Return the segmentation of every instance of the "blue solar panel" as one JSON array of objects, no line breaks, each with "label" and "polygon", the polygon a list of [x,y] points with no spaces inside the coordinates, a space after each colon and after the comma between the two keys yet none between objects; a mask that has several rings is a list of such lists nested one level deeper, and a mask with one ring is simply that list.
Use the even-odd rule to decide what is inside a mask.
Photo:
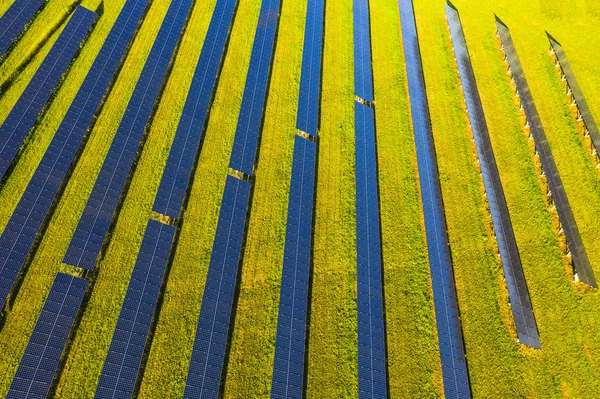
[{"label": "blue solar panel", "polygon": [[93,269],[119,202],[142,138],[167,72],[170,61],[173,57],[180,36],[192,4],[192,0],[183,0],[171,3],[133,93],[97,179],[64,258],[62,262],[90,270]]},{"label": "blue solar panel", "polygon": [[446,12],[466,103],[476,146],[485,189],[502,263],[517,333],[521,343],[540,349],[539,337],[522,265],[503,190],[490,139],[476,82],[459,16],[457,10],[446,4]]},{"label": "blue solar panel", "polygon": [[2,57],[24,31],[27,25],[46,2],[45,0],[16,0],[4,14],[0,20],[0,57]]},{"label": "blue solar panel", "polygon": [[203,297],[186,384],[184,398],[217,398],[221,383],[221,378],[230,325],[233,302],[245,230],[251,184],[247,182],[228,175],[226,183],[215,238],[204,291]]},{"label": "blue solar panel", "polygon": [[308,0],[302,66],[296,128],[313,136],[317,136],[319,120],[320,96],[322,64],[323,31],[324,19],[324,0]]},{"label": "blue solar panel", "polygon": [[385,347],[385,333],[383,315],[383,295],[381,243],[377,181],[377,165],[375,143],[375,122],[373,109],[355,101],[356,137],[356,219],[357,251],[358,341],[358,360],[359,396],[367,398],[387,398],[387,377]]},{"label": "blue solar panel", "polygon": [[6,399],[21,399],[46,398],[49,389],[57,370],[58,365],[85,292],[88,282],[84,279],[61,273],[58,273],[56,277],[37,321],[7,395]]},{"label": "blue solar panel", "polygon": [[225,53],[225,46],[230,32],[237,0],[219,0],[215,7],[188,95],[174,140],[153,206],[153,211],[175,218],[179,218],[183,201],[189,184],[191,172],[197,155],[199,143],[203,134],[211,99],[215,88],[216,78]]},{"label": "blue solar panel", "polygon": [[467,398],[471,397],[469,380],[464,351],[452,265],[448,245],[448,241],[431,125],[429,114],[412,0],[399,0],[400,13],[413,125],[417,156],[423,208],[435,310],[445,395],[446,398]]},{"label": "blue solar panel", "polygon": [[46,104],[90,29],[96,18],[96,13],[79,6],[40,66],[15,105],[0,128],[0,180],[5,175],[20,149],[27,135],[35,123],[40,113]]},{"label": "blue solar panel", "polygon": [[229,167],[251,176],[253,172],[257,150],[259,133],[262,122],[266,100],[268,81],[272,62],[275,38],[278,23],[280,0],[263,0],[249,66],[242,103],[232,150]]},{"label": "blue solar panel", "polygon": [[289,201],[282,275],[273,373],[272,380],[271,398],[303,398],[304,365],[309,285],[310,263],[312,243],[313,212],[316,160],[316,143],[296,135],[295,140]]},{"label": "blue solar panel", "polygon": [[354,69],[355,95],[369,102],[373,102],[373,82],[371,52],[371,47],[369,5],[369,0],[354,0]]},{"label": "blue solar panel", "polygon": [[530,125],[530,131],[535,143],[543,169],[546,175],[547,183],[550,189],[556,210],[563,228],[568,247],[571,252],[575,270],[580,281],[597,289],[597,284],[576,222],[565,190],[556,165],[538,113],[527,82],[509,30],[498,18],[496,24],[512,73],[525,115]]},{"label": "blue solar panel", "polygon": [[125,5],[56,133],[0,238],[0,309],[4,304],[7,296],[47,216],[78,150],[106,91],[122,59],[147,4],[147,0],[129,0]]},{"label": "blue solar panel", "polygon": [[150,219],[148,224],[125,297],[96,391],[95,397],[100,399],[104,398],[111,399],[117,397],[131,397],[134,390],[156,305],[176,228]]}]

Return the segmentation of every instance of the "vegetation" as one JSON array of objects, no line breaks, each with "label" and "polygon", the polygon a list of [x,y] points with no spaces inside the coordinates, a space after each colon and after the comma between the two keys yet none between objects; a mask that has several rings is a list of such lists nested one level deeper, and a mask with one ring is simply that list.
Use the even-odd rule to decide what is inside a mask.
[{"label": "vegetation", "polygon": [[[493,14],[498,14],[510,28],[596,276],[600,279],[600,181],[587,145],[579,133],[550,56],[545,28],[563,45],[592,110],[600,121],[600,67],[593,56],[600,40],[591,27],[600,22],[600,6],[589,0],[565,8],[558,0],[532,4],[503,0],[493,3],[455,0],[463,25],[540,332],[541,352],[518,345],[487,207],[444,14],[443,0],[414,0],[472,388],[475,397],[597,397],[600,392],[599,294],[572,282],[572,274],[538,168],[497,42]],[[443,397],[442,375],[439,358],[401,36],[397,0],[370,0],[383,256],[389,380],[391,397]],[[357,352],[352,1],[326,1],[323,78],[314,233],[314,265],[308,347],[307,398],[357,398]],[[287,209],[303,45],[306,1],[283,1],[241,274],[239,299],[224,387],[226,398],[265,398],[270,393]],[[215,230],[261,1],[240,1],[191,190],[139,391],[140,398],[177,398],[183,393]],[[55,392],[61,398],[93,397],[145,228],[216,0],[196,2],[171,72],[105,254],[97,266],[90,295],[68,352]],[[171,0],[153,0],[117,79],[7,314],[0,332],[0,397],[7,391],[61,261]],[[0,188],[0,230],[5,226],[125,1],[103,2],[106,9],[49,108],[31,135],[13,172]],[[50,0],[11,54],[0,65],[0,85],[4,85],[18,66],[25,66],[0,97],[0,122],[5,119],[64,25],[58,25],[74,0]],[[95,10],[100,0],[84,0],[83,5]],[[0,0],[0,14],[11,2]]]}]

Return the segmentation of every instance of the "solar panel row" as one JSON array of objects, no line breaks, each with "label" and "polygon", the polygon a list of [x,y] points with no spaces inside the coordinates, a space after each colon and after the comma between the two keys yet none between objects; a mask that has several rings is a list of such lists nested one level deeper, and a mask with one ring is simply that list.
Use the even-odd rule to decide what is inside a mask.
[{"label": "solar panel row", "polygon": [[540,349],[539,337],[517,244],[511,222],[509,212],[492,148],[484,113],[459,16],[457,10],[446,3],[446,13],[459,72],[476,147],[485,189],[492,219],[510,299],[511,308],[519,341],[524,344],[535,348]]},{"label": "solar panel row", "polygon": [[215,88],[216,79],[224,56],[226,44],[233,21],[237,0],[219,0],[215,7],[188,95],[163,174],[153,207],[154,211],[176,219],[180,216],[182,204],[189,184],[191,172],[196,158],[200,141],[203,134],[211,99]]},{"label": "solar panel row", "polygon": [[[316,175],[316,158],[317,144],[300,135],[295,138],[285,243],[274,359],[271,392],[271,398],[303,398],[304,392],[307,321],[312,240],[314,195]],[[317,136],[320,112],[320,98],[325,0],[308,0],[305,25],[303,55],[298,108],[296,127],[301,131],[315,137]]]},{"label": "solar panel row", "polygon": [[0,179],[4,177],[23,144],[28,133],[35,124],[40,113],[45,106],[89,31],[97,16],[95,13],[79,5],[76,10],[18,100],[0,128]]},{"label": "solar panel row", "polygon": [[321,81],[324,16],[324,10],[325,4],[324,0],[308,0],[304,38],[304,44],[298,108],[296,127],[300,130],[313,136],[317,136],[319,120],[320,92]]},{"label": "solar panel row", "polygon": [[95,183],[92,191],[66,253],[63,262],[89,270],[94,268],[110,225],[121,197],[139,146],[170,64],[189,13],[191,8],[192,0],[173,1],[168,10],[143,69]]},{"label": "solar panel row", "polygon": [[598,151],[600,148],[600,131],[599,131],[592,113],[588,105],[582,90],[571,67],[565,52],[561,45],[549,35],[548,36],[553,51],[558,61],[559,65],[566,80],[568,87],[571,91],[581,117],[589,134],[595,150]]},{"label": "solar panel row", "polygon": [[268,79],[271,68],[271,64],[279,16],[280,0],[263,0],[260,13],[252,51],[248,73],[232,150],[229,167],[242,172],[252,177],[256,157],[259,133],[261,128],[263,114],[266,101]]},{"label": "solar panel row", "polygon": [[574,266],[578,278],[584,283],[595,288],[597,284],[575,220],[563,185],[546,138],[544,130],[521,65],[509,29],[497,18],[496,23],[502,43],[516,86],[531,131],[557,212],[564,231],[568,247],[571,252]]},{"label": "solar panel row", "polygon": [[400,14],[413,126],[416,148],[430,269],[433,293],[445,395],[446,398],[471,398],[469,381],[464,350],[452,264],[448,244],[448,239],[431,126],[426,95],[424,77],[412,0],[399,0]]},{"label": "solar panel row", "polygon": [[134,390],[156,305],[175,232],[175,228],[150,219],[147,226],[116,326],[95,394],[95,398],[122,398],[131,397]]},{"label": "solar panel row", "polygon": [[243,241],[251,187],[250,183],[231,176],[227,177],[210,263],[208,271],[186,384],[184,398],[217,398],[220,390],[223,366],[232,315],[232,310]]},{"label": "solar panel row", "polygon": [[2,308],[18,274],[24,264],[38,234],[63,184],[67,173],[102,100],[133,36],[136,26],[142,15],[147,4],[147,0],[128,0],[114,25],[83,83],[43,157],[0,238],[0,308]]},{"label": "solar panel row", "polygon": [[0,19],[0,57],[4,56],[8,50],[22,33],[32,19],[45,3],[45,0],[16,0]]},{"label": "solar panel row", "polygon": [[[234,294],[236,287],[250,199],[251,183],[228,174],[223,198],[197,327],[184,396],[186,398],[217,398],[221,387],[222,373],[232,317]],[[263,0],[254,41],[230,163],[230,167],[251,176],[253,172],[258,143],[258,138],[262,123],[266,101],[268,81],[270,75],[280,8],[280,0]]]},{"label": "solar panel row", "polygon": [[316,159],[316,143],[299,136],[295,138],[287,222],[281,285],[275,352],[272,381],[271,398],[303,398],[303,385],[305,370],[306,334],[312,238]]},{"label": "solar panel row", "polygon": [[[358,384],[359,398],[387,398],[387,373],[385,325],[383,315],[383,299],[382,262],[378,183],[375,132],[375,114],[372,108],[356,100],[355,108],[356,198],[357,275],[358,345]],[[371,46],[369,0],[354,0],[354,59],[355,95],[370,103],[374,102]]]},{"label": "solar panel row", "polygon": [[58,272],[41,312],[12,382],[6,399],[21,399],[46,398],[48,391],[56,373],[58,365],[85,292],[88,282],[84,279]]}]

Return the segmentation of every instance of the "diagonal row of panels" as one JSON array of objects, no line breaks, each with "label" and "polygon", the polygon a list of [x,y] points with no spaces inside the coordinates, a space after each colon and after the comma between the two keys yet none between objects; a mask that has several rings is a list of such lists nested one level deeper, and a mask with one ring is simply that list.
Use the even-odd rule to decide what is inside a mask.
[{"label": "diagonal row of panels", "polygon": [[534,140],[547,181],[566,239],[572,258],[576,274],[580,281],[592,287],[597,288],[597,284],[576,222],[567,196],[542,125],[517,53],[509,30],[500,20],[496,19],[497,28],[516,87],[524,111],[530,126],[530,130]]},{"label": "diagonal row of panels", "polygon": [[417,157],[427,244],[440,352],[445,398],[471,398],[470,386],[461,328],[453,270],[448,243],[448,238],[435,152],[433,135],[426,94],[423,69],[412,0],[399,0],[399,4],[412,118]]},{"label": "diagonal row of panels", "polygon": [[8,50],[31,22],[33,18],[46,2],[45,0],[16,0],[2,16],[0,19],[0,57],[4,56]]},{"label": "diagonal row of panels", "polygon": [[90,270],[94,268],[98,257],[121,198],[143,136],[168,72],[168,68],[173,58],[192,5],[192,0],[180,0],[171,3],[134,90],[108,152],[63,260],[64,263]]},{"label": "diagonal row of panels", "polygon": [[494,155],[481,101],[469,55],[458,11],[446,3],[446,13],[464,95],[475,143],[486,194],[508,290],[512,313],[519,341],[524,344],[539,349],[540,347],[539,336],[527,285],[506,201]]}]

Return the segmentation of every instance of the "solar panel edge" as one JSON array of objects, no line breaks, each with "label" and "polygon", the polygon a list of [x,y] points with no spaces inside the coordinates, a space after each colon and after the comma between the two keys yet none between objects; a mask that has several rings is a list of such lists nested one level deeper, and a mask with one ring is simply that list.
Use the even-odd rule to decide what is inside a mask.
[{"label": "solar panel edge", "polygon": [[571,252],[577,279],[582,282],[596,289],[597,284],[571,208],[548,142],[546,138],[544,129],[531,93],[508,27],[496,16],[496,23],[504,51],[521,100],[521,104],[527,119],[530,124],[530,131],[533,137],[548,184],[559,217],[559,221],[563,227],[568,246]]},{"label": "solar panel edge", "polygon": [[[0,49],[0,62],[4,61],[4,60],[12,51],[15,47],[39,14],[43,9],[48,2],[43,0],[41,0],[39,5],[22,26],[19,30],[19,32],[10,39],[11,43],[7,46],[3,45],[3,49]],[[0,25],[4,18],[13,6],[19,6],[18,2],[14,2],[0,19]],[[11,24],[15,22],[14,19]]]},{"label": "solar panel edge", "polygon": [[[424,80],[413,2],[409,0],[398,0],[409,93],[409,101],[411,106],[412,124],[417,152],[417,158],[423,206],[428,254],[431,275],[438,336],[448,335],[455,340],[454,347],[459,348],[458,353],[452,350],[447,354],[443,353],[440,345],[440,358],[442,365],[442,374],[445,393],[447,397],[457,397],[457,392],[463,392],[466,399],[471,396],[470,385],[467,368],[458,306],[451,257],[449,252],[442,198],[433,143],[433,138],[426,94],[424,87]],[[444,282],[438,281],[438,270],[450,277]],[[464,379],[456,379],[457,374],[464,375]],[[446,308],[446,301],[453,305]],[[432,192],[431,198],[425,194]]]},{"label": "solar panel edge", "polygon": [[515,323],[518,336],[526,336],[530,338],[520,341],[530,346],[540,349],[538,331],[517,244],[511,222],[509,212],[496,163],[478,90],[458,10],[447,4],[445,6],[447,18],[466,104],[469,111],[468,116],[471,122],[471,130],[475,140],[478,157],[482,171],[482,176],[492,217],[493,225],[509,294],[513,319],[518,320],[517,311],[527,315],[526,319],[534,323],[524,326],[519,323]]}]

